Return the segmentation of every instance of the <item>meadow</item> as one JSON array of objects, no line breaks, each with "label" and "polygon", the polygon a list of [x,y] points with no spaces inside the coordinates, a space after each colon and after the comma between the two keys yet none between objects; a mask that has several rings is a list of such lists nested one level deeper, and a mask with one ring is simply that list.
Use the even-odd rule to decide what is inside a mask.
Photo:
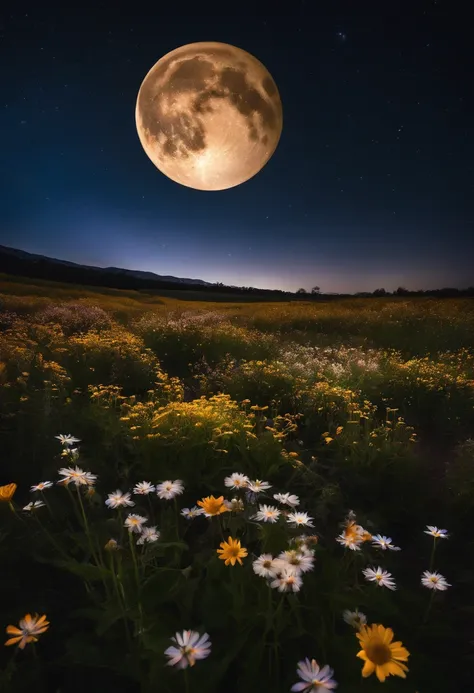
[{"label": "meadow", "polygon": [[474,300],[391,298],[281,303],[206,301],[169,292],[165,295],[76,286],[0,276],[0,524],[1,589],[0,628],[6,637],[0,653],[0,692],[73,693],[111,689],[122,692],[227,691],[403,691],[429,693],[471,689],[474,660],[472,622],[474,603]]}]

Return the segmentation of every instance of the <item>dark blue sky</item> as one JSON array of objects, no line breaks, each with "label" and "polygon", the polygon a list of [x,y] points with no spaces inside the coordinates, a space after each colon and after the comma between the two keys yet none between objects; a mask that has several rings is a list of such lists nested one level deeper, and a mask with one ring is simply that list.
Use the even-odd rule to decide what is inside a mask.
[{"label": "dark blue sky", "polygon": [[[68,9],[68,3],[17,3],[19,8],[3,14],[0,26],[3,71],[0,107],[1,167],[0,244],[95,266],[119,266],[240,285],[292,289],[317,285],[327,291],[463,286],[474,285],[474,121],[472,25],[450,0],[419,0],[413,3],[313,2],[293,2],[278,17],[262,9],[246,19],[230,11],[222,19],[194,14],[183,5],[173,18],[139,8],[139,4],[97,3],[98,9]],[[269,69],[279,88],[285,120],[280,144],[271,160],[257,176],[237,188],[216,192],[195,191],[170,181],[154,167],[140,146],[135,126],[135,104],[139,86],[151,66],[165,53],[185,43],[209,40],[231,43],[252,53]]]}]

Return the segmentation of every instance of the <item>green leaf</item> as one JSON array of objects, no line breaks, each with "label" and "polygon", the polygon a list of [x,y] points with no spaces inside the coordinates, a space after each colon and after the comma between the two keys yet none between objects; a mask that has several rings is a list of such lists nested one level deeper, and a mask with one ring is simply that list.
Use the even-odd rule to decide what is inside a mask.
[{"label": "green leaf", "polygon": [[55,560],[50,562],[62,569],[81,577],[90,582],[103,580],[111,577],[110,571],[88,563],[80,563],[75,561]]}]

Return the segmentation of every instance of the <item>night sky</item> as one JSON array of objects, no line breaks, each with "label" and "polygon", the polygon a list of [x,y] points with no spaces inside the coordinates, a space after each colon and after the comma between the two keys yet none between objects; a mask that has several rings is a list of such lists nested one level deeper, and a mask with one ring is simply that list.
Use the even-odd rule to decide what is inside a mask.
[{"label": "night sky", "polygon": [[[1,165],[0,243],[27,251],[91,265],[123,267],[229,284],[294,290],[318,285],[327,292],[406,288],[466,287],[474,284],[474,36],[472,25],[451,0],[399,2],[295,2],[285,14],[275,15],[276,2],[246,18],[225,5],[223,18],[194,14],[183,5],[173,17],[139,8],[144,3],[96,3],[96,9],[68,9],[68,3],[14,3],[15,9],[0,16],[1,95],[0,110]],[[280,91],[284,118],[283,133],[276,152],[259,174],[239,187],[217,192],[195,191],[172,182],[155,168],[141,147],[135,128],[135,103],[140,84],[153,64],[168,51],[186,43],[210,40],[233,44],[253,54],[269,69]]]}]

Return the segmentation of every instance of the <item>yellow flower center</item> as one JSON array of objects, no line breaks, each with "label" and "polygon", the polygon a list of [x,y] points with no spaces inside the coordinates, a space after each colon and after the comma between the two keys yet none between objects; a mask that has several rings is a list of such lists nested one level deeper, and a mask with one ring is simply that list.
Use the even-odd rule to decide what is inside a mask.
[{"label": "yellow flower center", "polygon": [[234,545],[229,545],[229,547],[227,550],[228,555],[231,557],[238,557],[240,552],[240,546],[236,544],[232,544]]},{"label": "yellow flower center", "polygon": [[300,558],[295,551],[292,551],[287,553],[287,558],[288,562],[292,565],[298,565],[302,562]]},{"label": "yellow flower center", "polygon": [[390,647],[385,644],[378,639],[369,642],[365,649],[368,658],[375,664],[380,666],[385,664],[390,661],[392,657]]}]

